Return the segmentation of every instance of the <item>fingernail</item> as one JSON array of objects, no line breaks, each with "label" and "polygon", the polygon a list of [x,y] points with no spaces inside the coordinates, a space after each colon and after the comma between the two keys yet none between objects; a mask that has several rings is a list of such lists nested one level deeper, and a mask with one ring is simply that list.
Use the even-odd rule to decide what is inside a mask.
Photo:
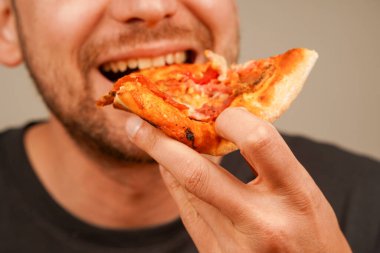
[{"label": "fingernail", "polygon": [[128,116],[125,127],[127,135],[130,139],[134,137],[137,132],[140,128],[143,122],[143,120],[139,117],[134,115],[129,117]]}]

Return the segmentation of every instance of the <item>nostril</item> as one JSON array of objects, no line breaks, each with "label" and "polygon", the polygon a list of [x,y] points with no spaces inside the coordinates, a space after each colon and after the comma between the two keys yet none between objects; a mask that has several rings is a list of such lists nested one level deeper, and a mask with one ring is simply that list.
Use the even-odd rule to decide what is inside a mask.
[{"label": "nostril", "polygon": [[144,22],[144,20],[140,18],[134,17],[132,18],[131,18],[127,20],[127,23],[132,24],[134,24]]},{"label": "nostril", "polygon": [[134,25],[142,24],[145,23],[149,26],[152,26],[159,22],[162,19],[158,17],[156,18],[154,18],[153,16],[148,19],[141,18],[135,17],[131,18],[127,20],[127,24]]},{"label": "nostril", "polygon": [[174,15],[172,14],[168,14],[163,17],[165,18],[170,18]]}]

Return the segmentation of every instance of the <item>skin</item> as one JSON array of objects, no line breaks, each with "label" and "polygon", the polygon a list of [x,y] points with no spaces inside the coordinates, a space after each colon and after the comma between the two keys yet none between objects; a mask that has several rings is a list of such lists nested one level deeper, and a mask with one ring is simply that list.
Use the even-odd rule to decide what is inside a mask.
[{"label": "skin", "polygon": [[24,61],[52,114],[47,122],[31,128],[25,136],[26,149],[34,169],[46,189],[59,204],[73,215],[90,224],[110,229],[119,228],[140,228],[171,221],[180,215],[200,252],[351,252],[340,230],[333,210],[304,168],[298,162],[273,126],[238,108],[227,110],[218,117],[216,129],[220,135],[236,143],[259,177],[247,184],[243,184],[219,166],[216,159],[207,159],[182,144],[170,139],[135,115],[106,108],[101,110],[94,107],[95,100],[107,91],[112,84],[98,72],[99,66],[108,61],[133,57],[153,56],[189,48],[197,52],[197,62],[203,61],[202,51],[208,48],[226,56],[231,63],[235,60],[238,52],[238,24],[235,5],[233,0],[128,0],[107,0],[89,1],[23,0],[15,1],[14,9],[9,0],[0,0],[0,63],[9,66],[15,66]]}]

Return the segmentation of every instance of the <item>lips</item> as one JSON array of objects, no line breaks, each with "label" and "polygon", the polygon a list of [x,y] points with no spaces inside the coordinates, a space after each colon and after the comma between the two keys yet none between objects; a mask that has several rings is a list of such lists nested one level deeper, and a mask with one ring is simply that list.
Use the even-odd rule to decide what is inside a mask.
[{"label": "lips", "polygon": [[109,81],[114,82],[120,78],[124,76],[132,73],[136,71],[154,67],[160,67],[175,64],[189,63],[193,63],[195,59],[195,52],[191,50],[183,50],[181,51],[173,52],[162,55],[151,57],[132,58],[128,59],[107,62],[101,65],[99,69],[100,71]]}]

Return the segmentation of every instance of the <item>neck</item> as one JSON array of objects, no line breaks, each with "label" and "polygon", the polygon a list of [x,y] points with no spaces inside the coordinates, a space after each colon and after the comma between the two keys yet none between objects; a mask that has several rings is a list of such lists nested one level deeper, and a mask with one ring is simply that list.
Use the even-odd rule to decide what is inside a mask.
[{"label": "neck", "polygon": [[42,183],[54,200],[70,213],[80,219],[95,226],[118,229],[123,228],[129,228],[146,227],[166,223],[178,217],[178,210],[173,200],[170,196],[161,178],[157,164],[153,163],[141,164],[133,163],[120,165],[99,163],[77,145],[56,120],[53,119],[47,123],[38,125],[30,129],[25,136],[26,149],[33,168]]}]

